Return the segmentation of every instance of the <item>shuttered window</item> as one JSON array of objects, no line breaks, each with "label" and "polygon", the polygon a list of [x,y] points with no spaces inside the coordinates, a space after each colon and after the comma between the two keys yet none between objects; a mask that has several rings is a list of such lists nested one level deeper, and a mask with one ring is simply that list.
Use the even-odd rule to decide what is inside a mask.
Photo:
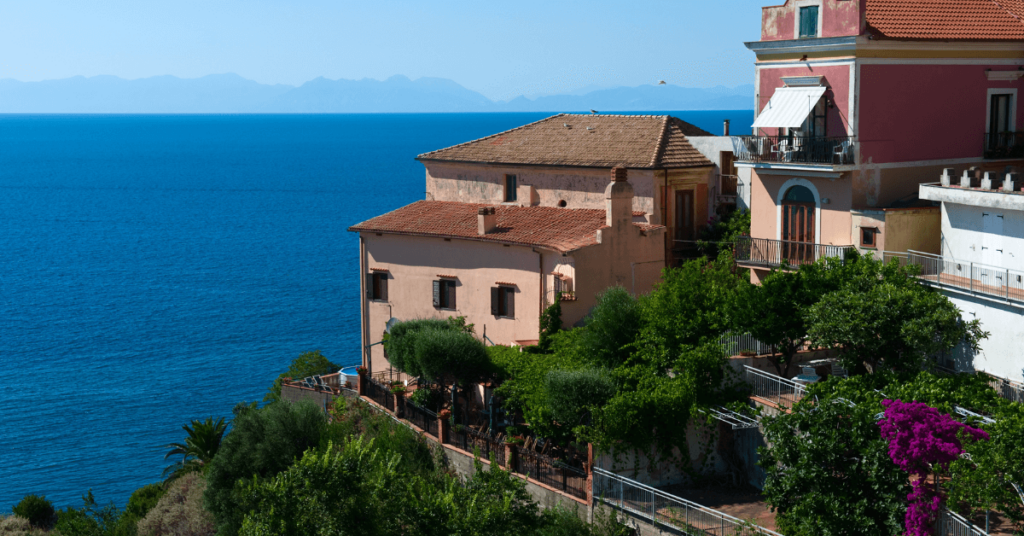
[{"label": "shuttered window", "polygon": [[491,287],[491,311],[492,315],[500,317],[515,318],[514,312],[515,288],[505,286]]},{"label": "shuttered window", "polygon": [[505,193],[504,200],[507,202],[513,202],[517,200],[517,175],[507,174],[505,177]]},{"label": "shuttered window", "polygon": [[818,6],[800,7],[800,30],[799,37],[817,37],[818,10]]},{"label": "shuttered window", "polygon": [[452,280],[443,279],[433,281],[433,307],[441,309],[451,309],[453,310],[457,308],[456,299],[456,281]]},{"label": "shuttered window", "polygon": [[388,301],[388,272],[375,272],[367,275],[366,282],[366,287],[367,299],[375,301]]}]

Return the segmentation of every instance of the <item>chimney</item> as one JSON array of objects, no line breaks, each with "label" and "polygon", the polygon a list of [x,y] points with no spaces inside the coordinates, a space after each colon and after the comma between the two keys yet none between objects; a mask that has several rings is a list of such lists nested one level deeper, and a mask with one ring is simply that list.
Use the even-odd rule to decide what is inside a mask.
[{"label": "chimney", "polygon": [[723,131],[723,136],[727,137],[730,136],[730,122],[729,118],[724,120]]},{"label": "chimney", "polygon": [[952,179],[955,175],[955,168],[944,168],[941,176],[940,177],[940,184],[945,187],[950,187]]},{"label": "chimney", "polygon": [[606,200],[606,225],[613,228],[618,228],[632,224],[632,202],[634,194],[633,188],[628,181],[628,173],[625,167],[616,167],[611,170],[611,182],[606,188],[605,194]]},{"label": "chimney", "polygon": [[495,207],[483,207],[478,210],[478,235],[484,235],[493,232],[497,225],[497,219]]}]

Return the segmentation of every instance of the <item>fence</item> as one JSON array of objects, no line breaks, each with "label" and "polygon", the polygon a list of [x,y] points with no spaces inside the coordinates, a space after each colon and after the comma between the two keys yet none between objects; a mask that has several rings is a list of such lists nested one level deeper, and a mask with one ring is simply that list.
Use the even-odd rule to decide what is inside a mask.
[{"label": "fence", "polygon": [[799,163],[843,165],[850,165],[854,163],[854,139],[850,137],[770,136],[742,136],[742,145],[736,156],[736,161],[758,162]]},{"label": "fence", "polygon": [[474,453],[477,449],[481,458],[485,459],[489,459],[493,453],[497,464],[505,466],[505,450],[504,445],[495,438],[486,434],[465,426],[458,425],[452,428],[449,433],[447,443],[467,452]]},{"label": "fence", "polygon": [[953,512],[943,508],[939,515],[935,525],[935,536],[988,536],[988,532],[977,527],[964,518]]},{"label": "fence", "polygon": [[888,262],[898,262],[904,265],[915,265],[920,267],[920,273],[918,277],[927,282],[942,287],[954,288],[967,291],[974,294],[981,294],[1010,301],[1024,302],[1024,272],[972,262],[959,261],[937,255],[911,251],[905,254],[887,252],[883,253],[883,258]]},{"label": "fence", "polygon": [[438,438],[438,417],[436,413],[421,407],[407,400],[404,417],[427,434],[435,438]]},{"label": "fence", "polygon": [[771,345],[765,343],[758,340],[749,334],[734,334],[731,332],[727,332],[721,336],[720,341],[728,355],[737,355],[741,352],[746,351],[752,351],[757,355],[767,355],[773,353]]},{"label": "fence", "polygon": [[815,263],[818,259],[832,257],[844,260],[856,249],[852,246],[842,246],[757,238],[744,236],[736,239],[734,249],[734,257],[737,263],[770,268],[785,266],[796,266]]},{"label": "fence", "polygon": [[759,535],[782,536],[775,532],[692,502],[599,468],[595,468],[593,474],[594,498],[619,509],[650,521],[651,523],[671,526],[691,536],[726,536]]},{"label": "fence", "polygon": [[371,378],[367,378],[366,381],[364,394],[372,400],[392,413],[395,413],[395,404],[394,397],[389,388],[379,383]]},{"label": "fence", "polygon": [[752,386],[752,396],[767,400],[781,407],[789,407],[804,397],[806,391],[803,384],[745,365],[747,381]]},{"label": "fence", "polygon": [[528,476],[530,480],[535,480],[572,496],[585,500],[587,499],[587,475],[585,471],[565,464],[548,456],[514,445],[510,448],[514,453],[513,472]]},{"label": "fence", "polygon": [[1000,378],[996,378],[992,377],[990,384],[997,391],[1001,397],[1013,402],[1020,403],[1024,403],[1024,385],[1016,382]]}]

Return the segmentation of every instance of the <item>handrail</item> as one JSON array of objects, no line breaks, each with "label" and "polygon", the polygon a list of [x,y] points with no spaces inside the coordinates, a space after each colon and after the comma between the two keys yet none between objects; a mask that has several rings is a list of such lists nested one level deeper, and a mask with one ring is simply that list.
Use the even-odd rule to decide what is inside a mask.
[{"label": "handrail", "polygon": [[791,405],[804,397],[807,391],[803,384],[745,365],[748,381],[752,388],[752,396],[767,400],[779,406]]},{"label": "handrail", "polygon": [[768,267],[795,266],[806,264],[811,264],[822,258],[837,258],[844,260],[856,250],[852,245],[837,245],[779,240],[742,236],[736,239],[734,247],[734,257],[737,263]]},{"label": "handrail", "polygon": [[834,137],[812,136],[737,136],[742,144],[734,160],[759,163],[792,163],[850,165],[855,163],[854,145],[856,139],[846,136]]},{"label": "handrail", "polygon": [[1007,301],[1024,302],[1024,272],[1007,268],[969,261],[960,261],[934,254],[908,251],[905,262],[902,257],[891,253],[882,257],[897,258],[906,263],[920,266],[920,272],[917,277],[924,283],[944,288],[950,288],[993,297]]},{"label": "handrail", "polygon": [[[771,536],[783,536],[778,533],[713,509],[663,491],[609,471],[595,467],[593,471],[594,477],[594,501],[600,501],[649,520],[655,525],[660,524],[673,526],[692,536],[702,535],[725,536],[727,529],[738,531],[748,529],[756,533]],[[618,501],[614,496],[617,487],[618,493]],[[607,491],[613,494],[610,498]],[[677,512],[681,508],[683,512]]]},{"label": "handrail", "polygon": [[988,532],[975,526],[969,521],[956,513],[944,508],[936,520],[935,527],[935,532],[936,536],[989,536]]}]

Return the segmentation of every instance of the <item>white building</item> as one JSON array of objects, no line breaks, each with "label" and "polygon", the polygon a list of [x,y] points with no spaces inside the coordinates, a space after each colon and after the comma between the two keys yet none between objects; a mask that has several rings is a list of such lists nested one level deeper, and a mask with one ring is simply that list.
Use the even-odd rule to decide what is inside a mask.
[{"label": "white building", "polygon": [[951,168],[943,173],[940,183],[920,185],[920,198],[941,203],[941,256],[914,255],[914,262],[922,265],[924,279],[931,281],[962,311],[966,320],[979,319],[984,330],[990,332],[989,338],[981,342],[981,352],[973,356],[973,363],[958,363],[1002,378],[1021,382],[1024,365],[1024,193],[1021,178],[1015,174],[966,172],[959,178]]}]

